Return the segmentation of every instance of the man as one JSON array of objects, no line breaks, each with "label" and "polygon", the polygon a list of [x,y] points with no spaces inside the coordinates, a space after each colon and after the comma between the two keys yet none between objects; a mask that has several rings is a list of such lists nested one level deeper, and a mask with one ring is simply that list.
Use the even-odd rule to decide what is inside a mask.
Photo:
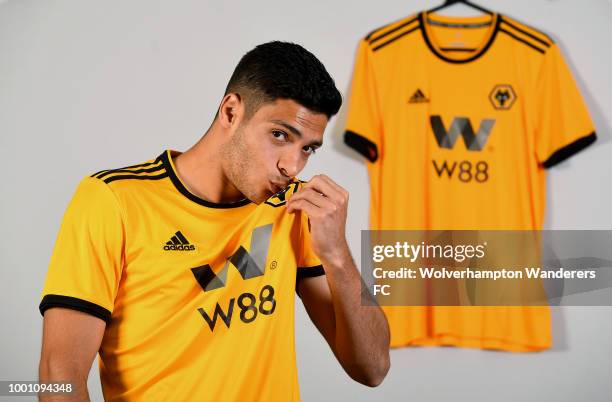
[{"label": "man", "polygon": [[348,192],[324,175],[317,175],[307,183],[295,179],[309,158],[322,143],[324,128],[341,104],[341,97],[324,66],[310,53],[294,43],[271,42],[256,47],[242,58],[231,77],[215,118],[206,135],[184,154],[170,150],[143,164],[95,173],[81,182],[65,214],[52,258],[39,309],[44,316],[43,343],[39,371],[41,382],[65,380],[74,383],[75,392],[61,400],[88,400],[86,384],[91,363],[99,350],[102,387],[107,401],[299,401],[294,347],[294,291],[298,292],[312,321],[324,337],[345,371],[355,380],[370,387],[380,384],[389,369],[389,337],[387,321],[379,308],[361,306],[361,279],[350,254],[345,238]]}]

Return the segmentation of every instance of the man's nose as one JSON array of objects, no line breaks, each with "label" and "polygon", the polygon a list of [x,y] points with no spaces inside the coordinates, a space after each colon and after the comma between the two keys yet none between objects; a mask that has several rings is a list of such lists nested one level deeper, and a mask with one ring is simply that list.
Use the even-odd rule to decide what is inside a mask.
[{"label": "man's nose", "polygon": [[282,155],[278,162],[277,166],[282,175],[288,178],[293,178],[299,173],[300,169],[300,158],[299,153],[295,152],[287,152]]}]

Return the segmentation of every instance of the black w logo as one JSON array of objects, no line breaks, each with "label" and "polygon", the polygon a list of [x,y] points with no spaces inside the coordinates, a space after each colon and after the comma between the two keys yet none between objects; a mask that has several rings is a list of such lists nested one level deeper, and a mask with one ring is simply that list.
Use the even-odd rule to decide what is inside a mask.
[{"label": "black w logo", "polygon": [[250,254],[242,245],[227,259],[223,268],[216,275],[209,264],[205,264],[191,269],[195,278],[204,291],[208,291],[224,287],[227,281],[227,274],[230,264],[234,266],[238,271],[244,280],[264,275],[265,267],[272,231],[272,224],[268,224],[254,229],[251,238],[251,243]]},{"label": "black w logo", "polygon": [[438,144],[442,148],[453,149],[456,141],[460,134],[463,137],[466,148],[470,151],[481,151],[484,147],[495,123],[495,119],[483,119],[476,134],[475,134],[469,118],[463,117],[458,117],[454,118],[448,131],[446,129],[443,123],[441,116],[437,115],[430,116],[430,121],[433,132]]}]

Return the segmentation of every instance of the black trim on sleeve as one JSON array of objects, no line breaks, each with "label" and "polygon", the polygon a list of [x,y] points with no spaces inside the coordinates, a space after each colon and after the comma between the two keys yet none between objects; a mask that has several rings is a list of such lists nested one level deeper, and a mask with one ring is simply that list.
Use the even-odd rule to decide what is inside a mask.
[{"label": "black trim on sleeve", "polygon": [[344,134],[344,141],[346,145],[352,148],[361,154],[367,159],[371,162],[375,162],[378,158],[378,150],[377,145],[363,136],[352,131],[348,130]]},{"label": "black trim on sleeve", "polygon": [[596,132],[593,132],[561,148],[556,151],[542,164],[544,168],[549,168],[556,165],[565,160],[592,144],[597,139]]},{"label": "black trim on sleeve", "polygon": [[111,312],[105,308],[91,302],[77,298],[68,296],[51,294],[47,294],[43,298],[39,306],[40,313],[44,316],[44,312],[51,307],[59,307],[71,309],[83,312],[94,316],[103,320],[108,324],[111,318]]},{"label": "black trim on sleeve", "polygon": [[296,277],[296,291],[297,295],[301,297],[299,293],[299,289],[298,286],[300,281],[305,278],[314,277],[324,275],[326,274],[322,265],[316,265],[318,266],[304,267],[298,267]]}]

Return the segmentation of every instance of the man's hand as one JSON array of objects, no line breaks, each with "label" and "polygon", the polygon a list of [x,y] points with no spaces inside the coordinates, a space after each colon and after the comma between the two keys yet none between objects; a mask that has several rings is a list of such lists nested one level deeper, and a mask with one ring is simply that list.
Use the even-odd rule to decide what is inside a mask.
[{"label": "man's hand", "polygon": [[346,240],[345,231],[349,193],[326,175],[316,175],[287,201],[287,212],[292,213],[299,210],[305,212],[309,218],[311,225],[311,236],[313,250],[323,262],[328,261],[334,263],[339,263],[347,258],[350,254]]},{"label": "man's hand", "polygon": [[363,282],[351,256],[345,237],[345,230],[349,193],[325,175],[317,175],[287,201],[287,212],[303,211],[308,215],[311,226],[310,234],[313,250],[320,259],[326,274],[325,277],[304,278],[300,281],[298,290],[308,314],[326,340],[345,371],[355,380],[365,385],[376,386],[382,382],[390,367],[389,348],[389,330],[387,321],[379,306],[363,306],[361,298]]}]

